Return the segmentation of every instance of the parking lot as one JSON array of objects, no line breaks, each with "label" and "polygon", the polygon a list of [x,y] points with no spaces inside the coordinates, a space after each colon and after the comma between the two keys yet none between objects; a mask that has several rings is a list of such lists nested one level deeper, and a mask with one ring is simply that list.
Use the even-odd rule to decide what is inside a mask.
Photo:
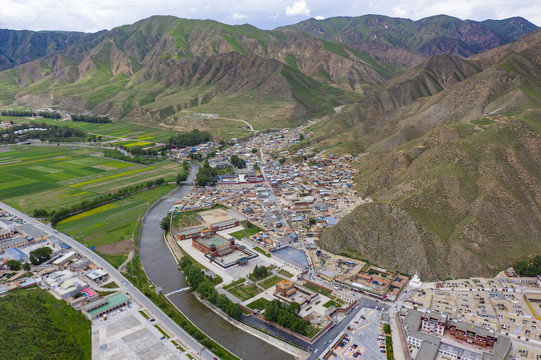
[{"label": "parking lot", "polygon": [[92,323],[93,350],[92,355],[92,359],[119,359],[149,359],[147,360],[156,359],[166,360],[181,359],[188,359],[188,357],[178,349],[154,326],[157,322],[145,318],[139,312],[139,307],[132,305],[131,308],[125,307],[107,314],[106,320],[102,317],[95,319]]},{"label": "parking lot", "polygon": [[[384,340],[378,340],[382,338],[382,331],[380,327],[381,321],[381,312],[377,310],[368,308],[362,308],[343,331],[342,336],[338,337],[333,344],[333,349],[331,354],[326,358],[332,360],[336,359],[343,360],[377,360],[386,359],[386,354],[380,350],[380,345],[384,344]],[[321,354],[323,356],[328,352],[326,351]]]}]

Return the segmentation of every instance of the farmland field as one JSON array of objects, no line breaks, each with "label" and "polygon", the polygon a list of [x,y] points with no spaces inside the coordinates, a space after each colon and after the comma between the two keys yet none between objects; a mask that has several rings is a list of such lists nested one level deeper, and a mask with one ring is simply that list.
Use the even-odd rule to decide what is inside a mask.
[{"label": "farmland field", "polygon": [[141,192],[65,219],[58,223],[56,228],[90,247],[95,246],[95,250],[102,254],[104,258],[117,267],[126,259],[128,252],[135,248],[134,238],[138,235],[139,222],[149,206],[174,188],[172,184]]},{"label": "farmland field", "polygon": [[168,161],[159,162],[151,165],[141,165],[100,157],[100,150],[96,148],[76,148],[56,146],[29,146],[11,145],[0,149],[0,200],[30,214],[37,208],[43,208],[49,210],[67,207],[84,200],[94,198],[101,194],[114,191],[135,184],[162,177],[166,179],[173,179],[181,168],[180,164]]}]

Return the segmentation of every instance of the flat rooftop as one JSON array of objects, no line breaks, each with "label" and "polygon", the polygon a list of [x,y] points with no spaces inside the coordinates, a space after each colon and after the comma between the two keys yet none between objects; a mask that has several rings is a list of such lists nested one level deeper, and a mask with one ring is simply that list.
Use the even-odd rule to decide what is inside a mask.
[{"label": "flat rooftop", "polygon": [[89,314],[92,315],[116,306],[127,300],[128,298],[124,295],[120,293],[119,293],[109,296],[111,297],[106,298],[107,302],[106,304],[95,309],[88,311]]},{"label": "flat rooftop", "polygon": [[248,257],[248,255],[243,252],[239,250],[235,249],[235,250],[228,254],[223,256],[219,256],[217,257],[222,263],[227,264],[232,263],[241,259],[241,258]]},{"label": "flat rooftop", "polygon": [[226,239],[221,236],[218,235],[214,235],[209,238],[202,238],[204,239],[199,238],[196,240],[200,243],[210,248],[214,246],[218,249],[224,247],[229,246],[230,244],[229,240]]}]

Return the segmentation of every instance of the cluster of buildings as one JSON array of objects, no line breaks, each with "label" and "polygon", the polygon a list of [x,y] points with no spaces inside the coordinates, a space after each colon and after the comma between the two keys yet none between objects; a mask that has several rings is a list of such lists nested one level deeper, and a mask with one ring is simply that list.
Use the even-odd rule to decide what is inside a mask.
[{"label": "cluster of buildings", "polygon": [[531,342],[541,345],[541,277],[525,277],[509,276],[508,272],[502,272],[493,278],[475,278],[463,280],[452,280],[430,284],[424,284],[422,288],[409,294],[404,303],[407,307],[422,310],[435,310],[445,315],[448,319],[466,321],[490,329],[496,333],[507,335],[515,339]]},{"label": "cluster of buildings", "polygon": [[275,288],[274,296],[280,300],[287,303],[297,302],[301,307],[306,304],[310,304],[319,294],[304,287],[290,280],[284,279],[276,283]]},{"label": "cluster of buildings", "polygon": [[512,348],[521,350],[515,353],[516,358],[541,359],[541,276],[533,277],[519,277],[510,269],[500,273],[493,278],[475,278],[422,284],[418,282],[412,286],[403,303],[403,308],[400,314],[406,338],[414,359],[434,359],[438,356],[451,359],[482,360],[502,360],[507,358]]},{"label": "cluster of buildings", "polygon": [[[65,301],[90,319],[94,319],[118,308],[129,304],[131,300],[125,295],[117,292],[113,289],[101,287],[109,282],[109,274],[73,249],[68,245],[45,232],[0,209],[2,217],[0,217],[0,296],[4,295],[13,290],[37,286],[47,290],[57,298]],[[26,264],[30,257],[30,252],[42,247],[49,247],[52,251],[50,259],[38,265],[31,265],[30,271],[24,270],[12,270],[6,265],[11,259]],[[103,296],[98,295],[102,291]]]},{"label": "cluster of buildings", "polygon": [[183,229],[176,234],[177,241],[187,240],[191,239],[193,247],[204,253],[206,258],[224,268],[228,268],[237,265],[246,265],[248,261],[258,256],[257,254],[243,246],[235,243],[235,239],[231,237],[225,238],[218,232],[240,226],[240,220],[236,217],[232,216],[228,211],[222,208],[215,208],[209,210],[200,212],[196,215],[201,224]]},{"label": "cluster of buildings", "polygon": [[65,301],[70,305],[84,314],[88,319],[92,320],[131,303],[131,299],[125,295],[110,288],[106,287],[109,281],[109,274],[86,258],[74,251],[68,251],[61,256],[50,262],[51,266],[43,269],[39,274],[38,280],[38,285],[52,293],[54,296]]},{"label": "cluster of buildings", "polygon": [[6,254],[16,260],[20,260],[20,257],[26,257],[26,261],[28,259],[27,254],[20,250],[37,243],[44,242],[49,238],[48,234],[29,224],[24,223],[23,221],[4,212],[0,218],[0,258],[2,257],[2,253]]},{"label": "cluster of buildings", "polygon": [[466,321],[448,319],[447,316],[436,311],[428,311],[422,312],[415,310],[408,310],[403,322],[403,327],[408,345],[413,359],[430,360],[436,359],[438,355],[448,359],[475,360],[505,360],[511,349],[511,341],[509,337],[497,334],[491,330]]}]

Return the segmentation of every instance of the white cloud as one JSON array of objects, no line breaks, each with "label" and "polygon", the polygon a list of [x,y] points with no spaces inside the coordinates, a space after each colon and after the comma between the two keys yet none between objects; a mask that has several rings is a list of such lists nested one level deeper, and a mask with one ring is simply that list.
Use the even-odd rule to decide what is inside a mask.
[{"label": "white cloud", "polygon": [[234,13],[232,17],[233,19],[237,20],[246,19],[247,17],[246,15],[237,13]]},{"label": "white cloud", "polygon": [[323,20],[326,18],[323,16],[315,16],[314,19],[319,20]]},{"label": "white cloud", "polygon": [[[541,25],[541,7],[533,0],[366,0],[352,0],[332,2],[327,0],[240,0],[233,2],[215,0],[78,0],[0,0],[0,29],[31,30],[97,31],[135,22],[153,15],[170,15],[182,18],[210,19],[230,24],[249,21],[252,25],[265,29],[269,29],[289,24],[300,17],[308,18],[313,13],[326,19],[336,16],[361,16],[367,14],[376,14],[405,17],[414,20],[433,15],[445,14],[463,19],[480,20],[489,19],[502,19],[514,16],[521,16],[537,25]],[[248,17],[240,19],[243,14]]]},{"label": "white cloud", "polygon": [[285,12],[287,16],[298,16],[296,15],[309,16],[310,14],[310,10],[308,9],[306,1],[302,0],[301,1],[295,2],[294,1],[293,6],[287,6]]}]

